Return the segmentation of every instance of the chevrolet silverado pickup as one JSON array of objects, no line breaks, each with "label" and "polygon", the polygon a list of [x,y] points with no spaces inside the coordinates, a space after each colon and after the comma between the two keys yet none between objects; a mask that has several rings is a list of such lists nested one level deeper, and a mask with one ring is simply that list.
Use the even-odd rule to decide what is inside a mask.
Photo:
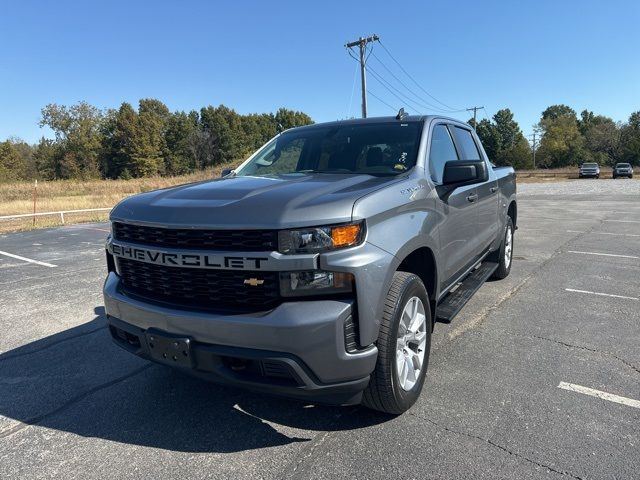
[{"label": "chevrolet silverado pickup", "polygon": [[408,410],[421,393],[428,364],[432,331],[436,320],[449,323],[485,280],[506,278],[511,268],[517,214],[515,174],[512,168],[492,166],[474,130],[465,123],[437,116],[408,116],[401,111],[397,117],[371,118],[319,124],[290,129],[275,137],[234,170],[225,172],[222,178],[139,194],[123,200],[110,212],[111,232],[106,245],[108,274],[103,288],[109,330],[114,341],[129,352],[212,381],[312,402],[347,405],[359,403],[395,415]]}]

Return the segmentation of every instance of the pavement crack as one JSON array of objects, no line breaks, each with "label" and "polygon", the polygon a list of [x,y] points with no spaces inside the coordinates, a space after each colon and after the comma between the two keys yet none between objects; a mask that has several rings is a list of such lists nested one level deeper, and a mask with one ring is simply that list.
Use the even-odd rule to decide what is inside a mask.
[{"label": "pavement crack", "polygon": [[[301,452],[297,459],[289,464],[281,478],[286,479],[308,478],[309,474],[305,474],[303,470],[307,461],[313,457],[315,453],[326,441],[331,434],[336,432],[329,429],[313,438],[313,439]],[[338,413],[335,417],[331,425],[338,425],[344,413]]]},{"label": "pavement crack", "polygon": [[624,359],[613,353],[607,351],[603,351],[596,349],[584,346],[572,344],[564,341],[558,340],[536,335],[533,335],[533,338],[535,338],[553,343],[570,348],[582,350],[587,351],[598,354],[604,356],[609,356],[617,360],[636,372],[636,373],[640,373],[640,368],[628,361]]},{"label": "pavement crack", "polygon": [[16,425],[4,430],[0,430],[0,439],[5,438],[18,432],[32,425],[36,425],[48,418],[58,414],[68,409],[78,402],[86,398],[99,391],[103,390],[128,379],[152,367],[154,364],[146,364],[141,367],[136,369],[129,373],[105,383],[96,386],[71,398],[60,406],[48,412],[36,416],[29,419],[19,421]]},{"label": "pavement crack", "polygon": [[427,422],[449,433],[466,437],[484,442],[495,448],[500,450],[503,452],[541,468],[544,468],[551,472],[578,480],[584,480],[584,478],[571,473],[565,470],[558,469],[547,464],[531,459],[504,446],[497,443],[489,438],[486,438],[466,432],[454,429],[441,424],[421,415],[411,412],[406,412],[410,415],[419,419]]}]

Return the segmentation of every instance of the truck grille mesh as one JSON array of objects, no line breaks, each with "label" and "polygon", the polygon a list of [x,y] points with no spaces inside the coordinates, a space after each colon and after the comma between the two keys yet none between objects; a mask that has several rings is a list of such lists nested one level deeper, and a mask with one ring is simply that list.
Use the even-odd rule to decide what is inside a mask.
[{"label": "truck grille mesh", "polygon": [[[278,272],[258,272],[170,267],[145,263],[123,258],[117,258],[121,278],[125,291],[148,299],[175,306],[208,310],[228,309],[253,310],[267,309],[275,306],[280,300]],[[262,285],[255,286],[244,285],[244,279],[255,278],[265,280]]]},{"label": "truck grille mesh", "polygon": [[163,247],[231,251],[270,251],[277,250],[277,231],[271,230],[205,230],[164,228],[127,224],[120,222],[113,222],[113,228],[114,238],[119,240]]}]

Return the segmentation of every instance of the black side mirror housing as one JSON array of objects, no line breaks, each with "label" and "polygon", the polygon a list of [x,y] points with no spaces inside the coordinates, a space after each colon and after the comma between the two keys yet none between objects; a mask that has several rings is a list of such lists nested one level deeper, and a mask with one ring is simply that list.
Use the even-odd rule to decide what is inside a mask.
[{"label": "black side mirror housing", "polygon": [[443,177],[443,185],[454,187],[458,187],[488,181],[488,170],[484,160],[466,160],[464,161],[449,161],[445,163]]},{"label": "black side mirror housing", "polygon": [[226,168],[222,170],[221,174],[221,178],[223,178],[233,173],[233,169],[227,168]]}]

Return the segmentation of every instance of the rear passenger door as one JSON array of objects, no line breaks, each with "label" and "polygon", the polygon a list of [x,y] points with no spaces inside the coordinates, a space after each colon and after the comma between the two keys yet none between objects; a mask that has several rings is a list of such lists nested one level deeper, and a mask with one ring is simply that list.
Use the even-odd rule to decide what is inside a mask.
[{"label": "rear passenger door", "polygon": [[[440,255],[442,260],[441,269],[444,273],[442,287],[446,287],[468,264],[474,256],[476,230],[477,226],[477,206],[476,202],[477,190],[475,185],[461,186],[450,192],[445,193],[439,193],[437,201],[441,218],[439,223]],[[429,155],[429,173],[433,182],[438,186],[442,183],[445,162],[461,160],[460,155],[453,141],[450,131],[451,126],[440,122],[432,128]],[[441,190],[436,187],[436,192]]]},{"label": "rear passenger door", "polygon": [[[477,192],[477,229],[476,231],[477,253],[482,254],[490,245],[496,237],[498,233],[498,188],[496,176],[491,165],[487,164],[488,181],[475,185]],[[481,153],[474,134],[470,128],[466,128],[456,125],[451,128],[458,150],[465,160],[481,160],[487,161]]]}]

